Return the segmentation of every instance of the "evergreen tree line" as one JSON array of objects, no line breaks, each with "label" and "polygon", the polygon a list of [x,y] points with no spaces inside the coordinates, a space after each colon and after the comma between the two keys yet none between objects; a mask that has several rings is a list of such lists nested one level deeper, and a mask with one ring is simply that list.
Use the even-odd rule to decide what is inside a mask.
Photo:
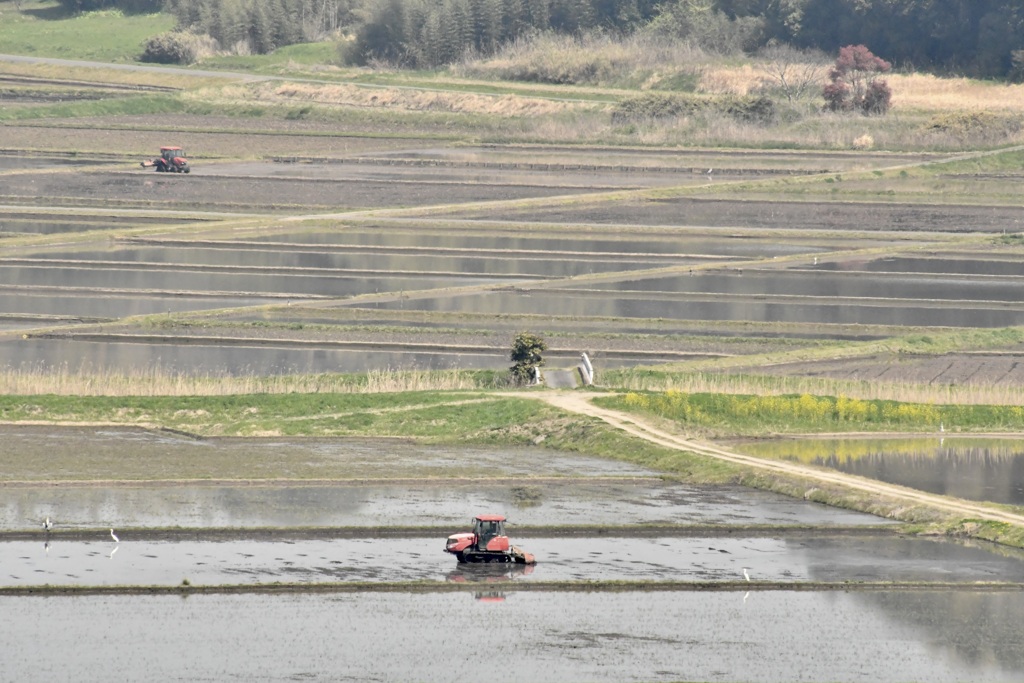
[{"label": "evergreen tree line", "polygon": [[740,49],[751,51],[777,42],[834,54],[845,45],[862,44],[897,66],[977,76],[1024,80],[1024,2],[1020,0],[667,0],[660,2],[653,0],[372,0],[349,57],[356,63],[382,60],[412,66],[434,66],[454,61],[471,49],[484,54],[532,29],[574,33],[595,29],[623,33],[643,28],[723,50]]},{"label": "evergreen tree line", "polygon": [[632,30],[648,22],[657,14],[656,0],[380,0],[372,8],[367,20],[358,30],[355,41],[348,51],[350,61],[357,64],[382,61],[410,66],[431,67],[456,61],[470,50],[488,55],[499,46],[532,31],[550,31],[573,34],[595,29],[618,31]]},{"label": "evergreen tree line", "polygon": [[733,49],[754,50],[777,42],[834,54],[845,45],[863,44],[898,68],[912,68],[975,76],[1024,80],[1024,0],[60,0],[67,8],[78,11],[117,6],[125,11],[143,11],[161,2],[179,18],[179,29],[209,35],[225,49],[245,40],[254,52],[265,52],[294,42],[316,40],[342,29],[356,36],[347,55],[352,63],[363,64],[379,60],[410,66],[434,67],[460,58],[469,50],[482,54],[529,32],[546,31],[573,34],[596,30],[616,34],[652,30],[726,51]]},{"label": "evergreen tree line", "polygon": [[296,43],[320,40],[343,27],[350,26],[355,20],[354,12],[362,0],[166,0],[166,8],[176,16],[179,29],[210,36],[225,49],[242,44],[254,53],[266,53],[280,47]]},{"label": "evergreen tree line", "polygon": [[762,42],[773,40],[804,48],[819,48],[833,55],[843,45],[866,44],[873,52],[899,67],[973,76],[1024,80],[1024,3],[1020,0],[716,0],[714,8],[732,18],[754,17],[763,22]]}]

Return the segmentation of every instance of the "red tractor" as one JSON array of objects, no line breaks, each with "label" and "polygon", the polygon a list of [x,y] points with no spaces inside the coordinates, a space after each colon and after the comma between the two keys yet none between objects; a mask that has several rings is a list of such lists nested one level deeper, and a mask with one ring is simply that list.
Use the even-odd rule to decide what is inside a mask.
[{"label": "red tractor", "polygon": [[537,563],[534,556],[510,544],[504,528],[505,517],[498,515],[479,515],[474,518],[473,531],[449,536],[444,550],[455,555],[459,563],[513,563],[531,565]]},{"label": "red tractor", "polygon": [[154,159],[141,162],[141,166],[146,167],[155,167],[156,172],[164,172],[189,173],[190,169],[189,163],[185,156],[184,150],[180,147],[168,147],[160,147],[161,155]]}]

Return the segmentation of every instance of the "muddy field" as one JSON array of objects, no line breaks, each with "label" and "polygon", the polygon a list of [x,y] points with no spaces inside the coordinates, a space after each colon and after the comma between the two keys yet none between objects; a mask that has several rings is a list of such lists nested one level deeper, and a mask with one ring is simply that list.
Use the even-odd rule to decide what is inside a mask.
[{"label": "muddy field", "polygon": [[652,591],[661,581],[677,585],[702,582],[745,583],[744,568],[757,584],[922,582],[945,583],[996,582],[1018,584],[1024,582],[1024,554],[1003,558],[987,551],[922,539],[818,534],[795,537],[744,537],[741,533],[703,538],[603,536],[599,542],[591,538],[531,537],[516,542],[542,559],[536,566],[517,565],[499,569],[460,566],[442,551],[444,538],[374,538],[371,532],[358,539],[295,540],[282,533],[274,541],[243,540],[151,542],[136,539],[130,531],[118,530],[119,544],[97,533],[97,541],[10,541],[0,543],[0,587],[63,586],[110,586],[127,587],[172,586],[185,579],[194,586],[242,585],[251,587],[277,582],[315,586],[322,584],[493,581],[511,582],[510,588],[537,582],[650,582]]},{"label": "muddy field", "polygon": [[975,384],[979,386],[1019,386],[1024,384],[1024,373],[1021,362],[1024,353],[1016,351],[994,353],[948,354],[940,356],[906,354],[898,356],[868,356],[838,360],[803,363],[791,365],[783,364],[763,370],[768,374],[820,376],[861,380],[948,384]]}]

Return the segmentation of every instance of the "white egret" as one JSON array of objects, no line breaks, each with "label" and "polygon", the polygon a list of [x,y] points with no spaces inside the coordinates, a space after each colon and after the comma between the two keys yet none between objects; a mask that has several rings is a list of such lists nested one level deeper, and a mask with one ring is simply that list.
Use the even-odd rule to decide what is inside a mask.
[{"label": "white egret", "polygon": [[53,525],[49,517],[47,516],[44,522],[43,527],[44,529],[47,533],[51,531]]},{"label": "white egret", "polygon": [[118,538],[115,534],[113,529],[111,527],[110,531],[110,535],[113,540],[115,543],[119,543],[119,539]]},{"label": "white egret", "polygon": [[742,569],[744,577],[748,582],[751,580],[746,567]]}]

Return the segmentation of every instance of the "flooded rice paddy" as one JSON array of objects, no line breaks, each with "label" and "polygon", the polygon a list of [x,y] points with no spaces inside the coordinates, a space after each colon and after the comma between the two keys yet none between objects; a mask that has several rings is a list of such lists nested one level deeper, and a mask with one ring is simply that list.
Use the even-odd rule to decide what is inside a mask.
[{"label": "flooded rice paddy", "polygon": [[[700,487],[662,480],[656,472],[617,461],[571,455],[540,448],[487,448],[432,446],[403,440],[243,438],[192,439],[170,433],[133,429],[25,427],[5,426],[4,480],[23,482],[5,487],[0,510],[0,531],[36,530],[47,516],[55,522],[57,531],[80,531],[114,526],[120,528],[340,528],[453,525],[457,530],[467,524],[471,510],[488,509],[506,514],[514,526],[583,525],[705,524],[862,526],[883,523],[879,518],[740,487]],[[281,471],[310,480],[279,481],[272,473]],[[118,486],[91,485],[89,481],[120,479]],[[247,482],[217,483],[217,478],[251,477]],[[173,480],[173,484],[153,483],[152,479]],[[315,478],[336,478],[328,483]]]},{"label": "flooded rice paddy", "polygon": [[578,681],[696,681],[774,683],[780,681],[988,683],[1019,681],[1024,669],[1019,616],[1024,609],[1024,594],[963,591],[799,592],[537,593],[504,588],[463,593],[423,594],[382,593],[287,595],[98,596],[0,597],[4,618],[4,673],[12,680],[107,679],[180,681],[242,679],[271,680],[447,681],[473,676],[483,660],[492,675],[496,666],[515,680]]},{"label": "flooded rice paddy", "polygon": [[[995,554],[987,550],[936,540],[882,536],[808,534],[789,537],[747,537],[738,532],[727,536],[689,537],[634,537],[624,534],[600,534],[590,538],[529,536],[512,542],[537,556],[537,566],[500,568],[498,576],[518,581],[601,581],[744,582],[744,568],[753,582],[920,582],[961,583],[984,582],[1024,583],[1024,553]],[[144,533],[116,528],[117,543],[103,527],[92,541],[63,540],[55,534],[32,541],[0,541],[0,587],[57,586],[177,586],[184,580],[193,586],[255,585],[279,582],[309,584],[347,582],[469,581],[491,568],[461,566],[443,550],[446,531],[434,537],[376,538],[371,528],[357,538],[291,539],[285,531],[272,540],[146,541]],[[451,533],[464,530],[465,523],[451,529]]]},{"label": "flooded rice paddy", "polygon": [[371,369],[390,371],[465,369],[500,369],[508,366],[507,354],[502,350],[436,352],[430,353],[400,349],[367,351],[364,346],[351,350],[317,348],[306,345],[289,345],[287,341],[268,343],[256,340],[249,344],[230,340],[220,343],[216,340],[140,340],[135,343],[62,339],[33,339],[31,344],[0,342],[0,354],[6,354],[8,368],[31,371],[58,369],[73,372],[111,371],[132,373],[165,372],[173,374],[222,375],[242,376],[340,372],[363,373]]},{"label": "flooded rice paddy", "polygon": [[[720,291],[702,293],[670,292],[604,293],[590,289],[531,290],[527,284],[514,292],[500,291],[458,296],[435,296],[397,302],[391,301],[374,304],[377,308],[395,310],[417,310],[436,313],[458,311],[482,314],[538,315],[636,319],[664,318],[681,322],[689,320],[765,323],[843,325],[978,327],[993,327],[1024,324],[1024,305],[1017,301],[1003,302],[954,300],[942,302],[901,299],[868,299],[758,294],[737,294]],[[742,274],[736,273],[733,278],[742,279]],[[806,286],[811,291],[812,283],[807,281]]]},{"label": "flooded rice paddy", "polygon": [[510,517],[514,527],[549,525],[554,516],[563,525],[733,524],[866,526],[885,523],[877,518],[736,487],[694,487],[641,476],[634,480],[603,476],[592,482],[564,475],[564,481],[518,479],[490,485],[484,480],[468,483],[429,484],[404,482],[389,485],[386,481],[345,484],[204,485],[91,487],[87,486],[39,487],[21,486],[5,489],[0,509],[0,530],[35,530],[46,516],[56,519],[59,529],[73,531],[93,529],[99,524],[121,527],[251,528],[292,526],[325,528],[453,524],[460,527],[468,523],[467,510],[498,510]]},{"label": "flooded rice paddy", "polygon": [[1011,505],[1024,506],[1024,439],[935,435],[912,438],[825,438],[763,441],[742,444],[738,447],[745,452],[762,457],[779,458],[823,466],[866,477],[925,491],[979,501],[987,501]]},{"label": "flooded rice paddy", "polygon": [[[345,308],[352,312],[415,313],[431,323],[416,330],[454,333],[500,320],[520,330],[542,319],[589,330],[589,338],[572,342],[607,368],[677,362],[668,335],[706,334],[709,327],[739,326],[762,335],[842,339],[884,336],[885,330],[1024,325],[1020,254],[998,251],[998,267],[987,269],[995,250],[982,243],[965,255],[944,243],[968,225],[975,231],[1004,231],[1018,219],[1011,209],[965,206],[935,207],[833,202],[738,201],[696,198],[641,201],[603,198],[565,210],[553,196],[590,195],[617,188],[726,183],[732,178],[816,170],[825,157],[767,153],[753,161],[725,152],[604,151],[433,146],[395,149],[394,141],[344,141],[352,156],[342,161],[325,144],[322,160],[296,155],[289,164],[269,160],[202,164],[187,178],[111,166],[94,174],[70,175],[40,159],[5,185],[10,206],[0,212],[0,235],[54,235],[118,229],[117,239],[82,240],[73,247],[40,243],[0,258],[0,314],[4,329],[27,332],[0,341],[0,367],[136,370],[158,364],[170,372],[277,374],[416,369],[499,369],[507,365],[507,341],[490,351],[426,352],[408,339],[393,315],[377,334],[388,345],[368,353],[331,347],[325,335],[300,328],[309,311]],[[258,311],[277,304],[297,312],[270,322],[290,329],[296,344],[239,344],[228,339],[183,340],[190,312],[241,329],[242,309]],[[64,334],[39,344],[39,328],[83,324],[165,314],[166,340],[142,332],[129,340],[98,334]],[[525,199],[540,208],[456,212],[459,202]],[[624,352],[643,348],[641,321],[660,321],[662,355]],[[225,211],[263,212],[269,219],[238,230],[217,221],[244,216]],[[835,169],[882,163],[883,156],[859,154],[824,164]],[[387,207],[450,206],[443,215],[387,215]],[[381,208],[380,214],[344,221],[344,214],[313,220],[318,211]],[[30,206],[50,189],[75,211]],[[925,255],[900,254],[905,245],[933,240],[936,248]],[[308,221],[273,220],[280,212],[307,215]]]}]

